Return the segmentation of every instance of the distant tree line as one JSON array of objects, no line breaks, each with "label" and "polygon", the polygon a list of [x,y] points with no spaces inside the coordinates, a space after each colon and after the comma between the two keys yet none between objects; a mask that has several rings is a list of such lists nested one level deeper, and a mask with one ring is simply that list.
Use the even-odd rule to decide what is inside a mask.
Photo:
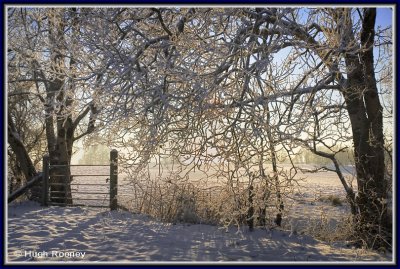
[{"label": "distant tree line", "polygon": [[[304,164],[328,165],[332,163],[331,160],[317,155],[312,152],[304,149],[297,153],[293,160],[294,160],[295,163]],[[335,156],[336,160],[342,165],[354,165],[354,150],[352,149],[344,149],[340,151],[336,151],[339,149],[334,149],[335,152],[337,152]],[[323,149],[324,148],[320,147],[316,149],[319,151],[322,151]]]}]

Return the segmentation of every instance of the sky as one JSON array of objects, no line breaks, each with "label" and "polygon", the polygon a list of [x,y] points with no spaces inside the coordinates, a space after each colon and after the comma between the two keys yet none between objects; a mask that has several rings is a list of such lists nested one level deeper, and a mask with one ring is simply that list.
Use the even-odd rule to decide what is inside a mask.
[{"label": "sky", "polygon": [[377,9],[376,26],[380,25],[384,27],[386,27],[390,25],[392,25],[393,11],[391,8],[379,8]]}]

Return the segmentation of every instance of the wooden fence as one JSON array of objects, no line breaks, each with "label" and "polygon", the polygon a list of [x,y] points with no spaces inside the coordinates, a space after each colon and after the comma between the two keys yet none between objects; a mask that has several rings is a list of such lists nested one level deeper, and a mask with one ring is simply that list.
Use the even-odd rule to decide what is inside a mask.
[{"label": "wooden fence", "polygon": [[[11,193],[8,198],[8,204],[17,198],[32,189],[35,189],[36,196],[40,194],[40,201],[43,206],[59,205],[64,206],[83,206],[108,207],[112,210],[116,210],[118,207],[118,151],[113,149],[110,153],[110,165],[61,165],[51,164],[48,155],[43,156],[43,171],[28,181],[26,185]],[[105,199],[97,198],[85,198],[85,194],[91,197],[94,195],[107,195],[109,198],[109,203],[106,205],[97,204],[93,205],[85,203],[76,203],[76,201],[72,201],[72,204],[62,204],[53,202],[53,198],[61,198],[54,195],[71,195],[71,193],[52,193],[51,188],[53,186],[59,185],[61,184],[75,186],[87,186],[87,191],[79,191],[74,194],[80,194],[76,200],[85,201],[98,201],[100,202]],[[100,167],[105,166],[110,168],[109,173],[105,174],[76,174],[78,175],[71,174],[67,175],[51,173],[51,169],[63,167],[68,167],[67,171],[71,171],[71,167],[80,167],[78,166],[95,167]],[[85,183],[75,183],[65,180],[64,183],[58,183],[53,179],[58,176],[63,177],[79,176],[80,177],[95,177],[99,179],[101,177],[108,177],[105,182],[109,184],[100,183],[98,179],[97,182]],[[96,186],[108,186],[108,192],[94,192],[89,190],[96,189]],[[39,193],[36,189],[40,188]]]}]

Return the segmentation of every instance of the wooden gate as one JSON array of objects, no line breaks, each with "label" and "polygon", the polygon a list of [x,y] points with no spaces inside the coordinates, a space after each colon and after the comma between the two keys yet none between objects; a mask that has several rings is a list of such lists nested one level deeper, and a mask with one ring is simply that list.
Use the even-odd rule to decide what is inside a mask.
[{"label": "wooden gate", "polygon": [[[117,150],[112,150],[110,153],[110,165],[61,165],[51,164],[49,161],[49,156],[45,155],[43,158],[43,191],[42,204],[46,206],[54,205],[63,206],[79,206],[102,207],[110,207],[111,210],[116,210],[118,206],[117,193],[118,195],[118,154]],[[61,167],[68,167],[69,175],[61,174],[51,174],[52,169],[56,169]],[[60,186],[58,185],[65,186],[64,190],[71,190],[71,194],[66,191],[55,191],[53,186]],[[109,167],[109,172],[95,173],[102,167]],[[54,202],[62,200],[66,201],[70,194],[72,197],[72,203],[62,202]],[[65,182],[54,182],[56,177],[63,177]],[[75,172],[73,168],[85,168],[87,169],[78,169],[85,172],[83,173]],[[90,170],[89,169],[95,172],[86,174],[85,171]],[[69,183],[70,187],[67,187]]]}]

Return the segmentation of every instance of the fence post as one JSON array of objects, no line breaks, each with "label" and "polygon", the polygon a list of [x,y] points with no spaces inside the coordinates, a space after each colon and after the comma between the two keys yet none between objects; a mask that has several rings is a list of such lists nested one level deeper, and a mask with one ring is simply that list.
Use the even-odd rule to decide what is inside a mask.
[{"label": "fence post", "polygon": [[115,149],[110,152],[110,210],[116,210],[117,208],[118,203],[117,199],[118,187],[117,189],[118,183],[118,151]]},{"label": "fence post", "polygon": [[42,166],[43,172],[42,193],[42,205],[44,206],[48,206],[48,202],[49,198],[48,196],[49,192],[49,186],[48,188],[49,182],[49,155],[44,155],[43,158],[43,168]]}]

